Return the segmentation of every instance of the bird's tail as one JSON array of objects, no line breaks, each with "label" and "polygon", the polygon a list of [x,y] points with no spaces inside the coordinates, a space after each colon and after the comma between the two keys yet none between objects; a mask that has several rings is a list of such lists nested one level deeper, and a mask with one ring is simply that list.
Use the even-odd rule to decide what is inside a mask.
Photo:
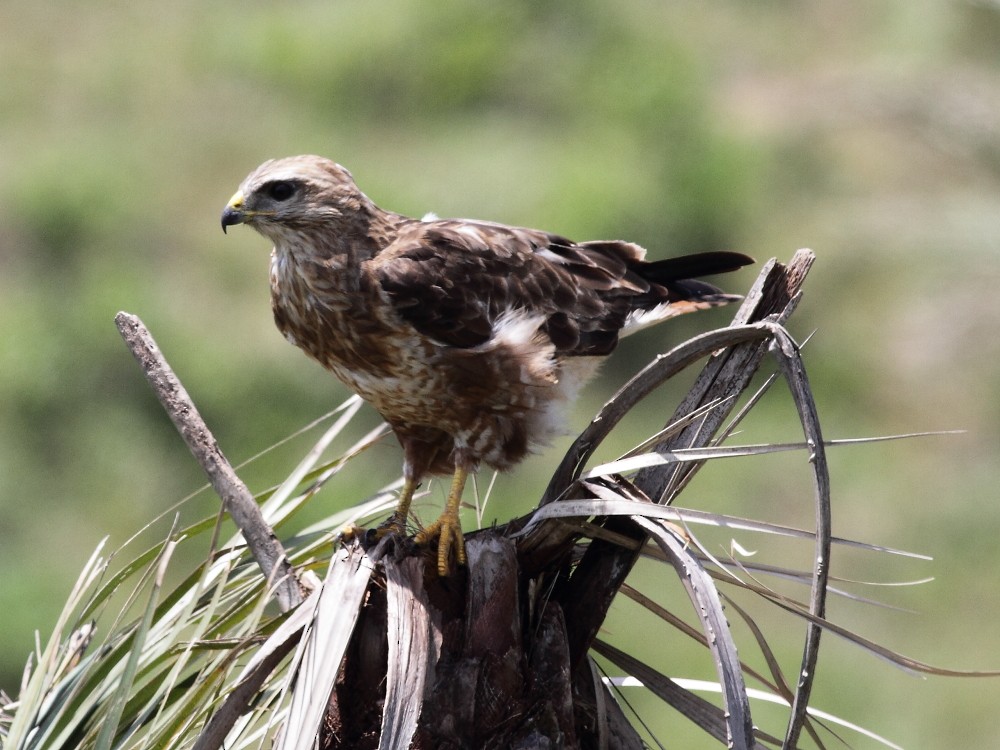
[{"label": "bird's tail", "polygon": [[[636,270],[646,280],[667,286],[671,282],[694,279],[703,276],[730,272],[755,262],[752,258],[740,253],[723,251],[694,254],[641,263]],[[693,293],[697,293],[697,286],[692,288]],[[712,285],[703,284],[704,288]]]},{"label": "bird's tail", "polygon": [[634,270],[646,280],[667,290],[666,298],[661,297],[651,305],[641,305],[630,312],[620,333],[623,337],[670,318],[695,311],[728,304],[743,299],[738,295],[724,293],[717,287],[694,277],[730,272],[754,262],[752,258],[736,252],[708,252],[677,257],[651,262],[641,262]]}]

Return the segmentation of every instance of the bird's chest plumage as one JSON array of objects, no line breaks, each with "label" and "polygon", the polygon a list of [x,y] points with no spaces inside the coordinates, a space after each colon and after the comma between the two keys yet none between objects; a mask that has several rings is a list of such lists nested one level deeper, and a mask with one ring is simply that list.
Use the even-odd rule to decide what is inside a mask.
[{"label": "bird's chest plumage", "polygon": [[425,425],[453,413],[444,407],[448,386],[440,364],[442,347],[420,335],[397,317],[381,297],[379,289],[370,285],[358,274],[327,267],[294,264],[277,254],[272,260],[271,277],[272,306],[277,327],[289,341],[302,349],[375,407],[390,421]]},{"label": "bird's chest plumage", "polygon": [[398,435],[428,429],[443,441],[440,450],[443,457],[454,451],[504,470],[520,460],[533,444],[543,442],[560,428],[562,409],[569,400],[566,388],[574,379],[561,380],[552,345],[535,336],[541,319],[523,315],[504,316],[494,324],[490,339],[474,347],[455,347],[423,334],[401,316],[381,286],[352,271],[356,264],[343,264],[337,268],[316,263],[292,263],[276,254],[271,269],[272,303],[276,323],[283,334],[370,403],[391,423]]}]

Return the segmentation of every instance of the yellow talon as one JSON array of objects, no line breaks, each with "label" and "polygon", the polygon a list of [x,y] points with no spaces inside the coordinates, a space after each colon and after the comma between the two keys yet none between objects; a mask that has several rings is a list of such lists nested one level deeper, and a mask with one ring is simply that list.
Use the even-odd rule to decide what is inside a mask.
[{"label": "yellow talon", "polygon": [[335,541],[339,540],[345,543],[350,543],[359,540],[364,536],[364,529],[356,524],[352,523],[348,523],[341,527],[334,537]]},{"label": "yellow talon", "polygon": [[425,544],[438,537],[438,574],[443,577],[448,575],[450,551],[454,545],[456,561],[460,566],[466,563],[464,540],[459,517],[459,508],[464,487],[469,471],[463,466],[457,466],[445,508],[439,518],[416,535],[415,540],[416,544]]},{"label": "yellow talon", "polygon": [[379,540],[389,533],[395,533],[405,537],[406,529],[406,524],[412,499],[418,484],[413,478],[406,478],[400,493],[400,497],[395,510],[391,516],[376,529],[375,536]]}]

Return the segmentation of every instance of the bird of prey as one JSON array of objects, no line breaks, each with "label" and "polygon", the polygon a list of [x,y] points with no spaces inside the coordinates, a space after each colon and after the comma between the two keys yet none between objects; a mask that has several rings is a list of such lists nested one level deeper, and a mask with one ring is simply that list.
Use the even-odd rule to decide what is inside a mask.
[{"label": "bird of prey", "polygon": [[466,561],[458,511],[467,476],[482,464],[506,471],[560,430],[565,408],[622,336],[674,316],[740,299],[692,277],[732,271],[753,261],[733,252],[712,252],[648,262],[642,247],[623,241],[577,242],[548,232],[476,220],[427,218],[419,220],[381,209],[359,190],[347,169],[321,156],[305,155],[266,161],[247,176],[222,213],[222,228],[245,223],[274,243],[270,267],[271,304],[275,321],[283,335],[375,407],[391,427],[403,447],[404,481],[396,511],[380,531],[404,532],[414,491],[428,474],[452,474],[451,486],[442,516],[415,536],[419,545],[438,539],[438,571],[448,574],[452,549],[459,565]]}]

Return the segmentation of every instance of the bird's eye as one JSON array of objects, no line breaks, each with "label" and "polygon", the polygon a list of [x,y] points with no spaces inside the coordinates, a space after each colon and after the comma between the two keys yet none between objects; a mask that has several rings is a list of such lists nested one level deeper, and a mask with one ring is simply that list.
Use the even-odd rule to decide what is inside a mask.
[{"label": "bird's eye", "polygon": [[292,197],[295,191],[295,187],[292,182],[284,181],[276,181],[266,186],[265,190],[269,197],[276,201],[281,202],[285,201]]}]

